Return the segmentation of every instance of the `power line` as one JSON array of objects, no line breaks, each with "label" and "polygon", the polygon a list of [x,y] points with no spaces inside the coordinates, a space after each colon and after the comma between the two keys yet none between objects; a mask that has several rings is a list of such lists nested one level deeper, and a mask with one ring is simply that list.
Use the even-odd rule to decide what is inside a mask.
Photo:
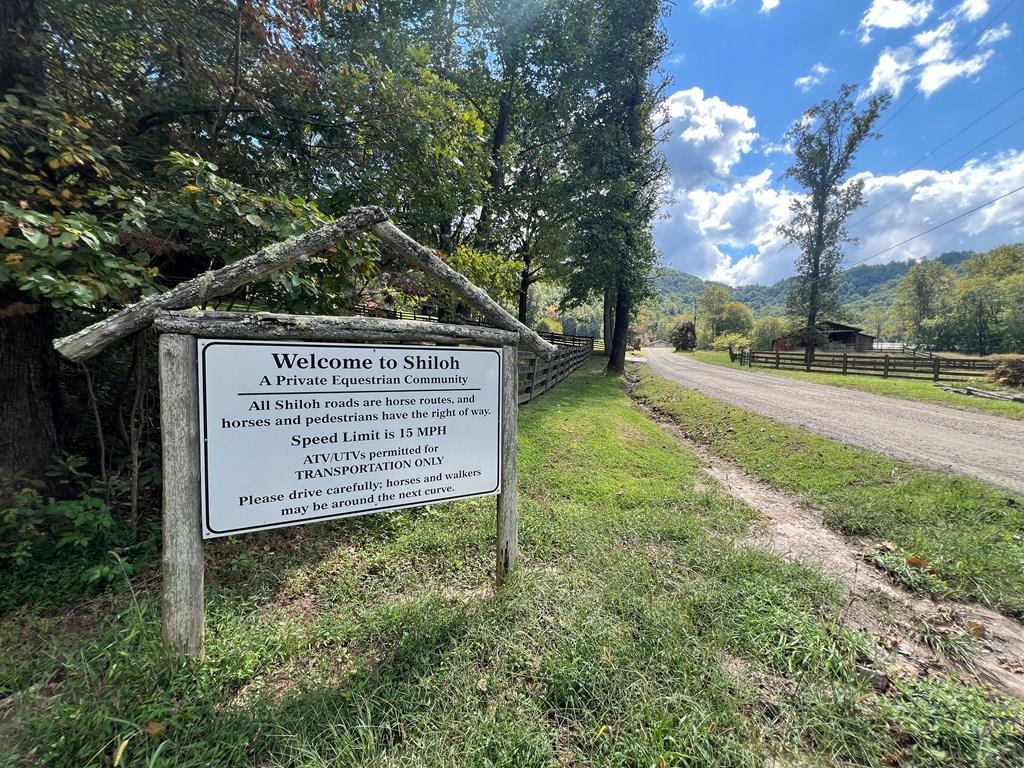
[{"label": "power line", "polygon": [[917,159],[907,168],[903,171],[904,173],[915,168],[922,162],[976,125],[1020,94],[1024,91],[1024,86],[1022,86],[974,120]]},{"label": "power line", "polygon": [[931,233],[954,222],[967,217],[1012,195],[1024,190],[1023,185],[942,222],[924,231],[881,250],[863,259],[857,261],[849,265],[842,271],[846,271],[853,267],[871,260],[877,257]]},{"label": "power line", "polygon": [[[1024,121],[1024,114],[1015,120],[977,144],[967,151],[937,170],[939,172],[947,170],[972,154],[978,149]],[[893,203],[912,194],[923,185],[925,181],[920,181],[908,190],[899,193],[889,198],[872,212],[861,217],[852,222],[849,226],[855,226],[871,219],[886,209]],[[913,166],[900,173],[905,173],[912,170]]]}]

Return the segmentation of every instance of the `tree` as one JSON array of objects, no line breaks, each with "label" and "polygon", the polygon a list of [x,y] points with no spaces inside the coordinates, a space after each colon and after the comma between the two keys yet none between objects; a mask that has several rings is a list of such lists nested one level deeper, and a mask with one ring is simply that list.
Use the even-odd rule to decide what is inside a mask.
[{"label": "tree", "polygon": [[863,322],[869,333],[877,339],[882,339],[885,335],[889,324],[890,312],[885,306],[873,306],[864,311],[863,316]]},{"label": "tree", "polygon": [[577,219],[569,249],[566,306],[579,305],[598,295],[604,299],[605,327],[612,327],[607,370],[611,375],[623,373],[630,317],[650,291],[650,275],[657,258],[650,227],[660,205],[666,168],[664,158],[657,149],[655,110],[662,87],[652,84],[652,76],[667,44],[659,25],[662,0],[642,0],[632,3],[598,4],[590,37],[592,56],[586,68],[593,94],[579,129],[573,161],[574,184],[579,191],[576,201]]},{"label": "tree", "polygon": [[774,340],[786,334],[790,328],[788,322],[782,318],[770,316],[756,320],[751,335],[751,349],[755,351],[771,350]]},{"label": "tree", "polygon": [[813,360],[819,316],[838,314],[840,308],[837,281],[844,243],[853,242],[846,229],[846,223],[850,215],[863,204],[863,181],[847,179],[858,151],[867,140],[877,136],[872,130],[892,97],[885,95],[870,98],[863,111],[858,112],[853,99],[857,87],[844,84],[837,98],[824,101],[806,111],[802,118],[786,135],[786,139],[794,148],[795,161],[786,173],[807,192],[790,203],[791,219],[777,230],[789,242],[799,247],[800,253],[796,261],[797,276],[787,302],[788,312],[803,322],[808,364]]},{"label": "tree", "polygon": [[894,310],[904,334],[906,340],[916,344],[927,343],[927,335],[924,323],[940,314],[946,305],[955,280],[954,275],[950,269],[939,261],[924,261],[911,267],[897,286]]},{"label": "tree", "polygon": [[696,330],[693,321],[683,321],[676,326],[670,333],[669,340],[676,351],[687,351],[691,352],[695,349],[697,342]]},{"label": "tree", "polygon": [[721,323],[725,309],[731,298],[731,292],[725,286],[715,283],[708,283],[705,287],[697,302],[697,315],[699,324],[707,328],[707,341],[711,341],[721,333]]},{"label": "tree", "polygon": [[726,333],[735,333],[740,335],[747,336],[751,333],[754,324],[753,313],[751,309],[743,303],[732,301],[724,305],[718,324],[719,335]]},{"label": "tree", "polygon": [[999,323],[1002,306],[1000,302],[1002,298],[997,280],[986,275],[964,278],[956,285],[952,300],[952,319],[959,339],[961,348],[982,356],[990,354],[997,349],[1000,342],[1000,330]]}]

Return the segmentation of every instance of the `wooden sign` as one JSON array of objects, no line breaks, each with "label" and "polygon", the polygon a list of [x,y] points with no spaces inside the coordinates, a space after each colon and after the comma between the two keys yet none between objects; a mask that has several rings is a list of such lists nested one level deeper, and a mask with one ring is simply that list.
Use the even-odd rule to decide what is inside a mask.
[{"label": "wooden sign", "polygon": [[167,645],[190,656],[202,655],[204,618],[204,539],[467,497],[496,494],[495,582],[499,585],[515,567],[518,542],[518,512],[516,460],[518,333],[494,328],[359,317],[290,316],[259,313],[169,312],[158,315],[163,459],[163,633]]},{"label": "wooden sign", "polygon": [[198,339],[199,416],[203,535],[204,539],[499,493],[501,477],[501,349],[473,347],[390,346],[213,339]]}]

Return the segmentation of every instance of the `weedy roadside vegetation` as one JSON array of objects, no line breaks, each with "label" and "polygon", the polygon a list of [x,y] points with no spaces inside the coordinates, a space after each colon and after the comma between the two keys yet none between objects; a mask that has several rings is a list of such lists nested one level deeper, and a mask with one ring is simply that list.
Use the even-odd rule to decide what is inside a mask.
[{"label": "weedy roadside vegetation", "polygon": [[696,458],[632,404],[619,380],[602,375],[596,363],[523,410],[520,423],[523,567],[497,596],[490,593],[494,527],[493,500],[486,499],[216,541],[208,550],[208,655],[202,665],[176,661],[160,649],[157,595],[141,575],[133,592],[110,595],[69,613],[36,612],[28,605],[6,615],[0,629],[0,695],[16,696],[0,736],[0,765],[260,766],[720,766],[760,768],[771,759],[794,765],[1014,766],[1024,744],[1024,707],[952,677],[893,678],[885,693],[874,689],[862,669],[887,663],[876,638],[845,627],[839,590],[820,573],[743,544],[755,514],[709,484]]},{"label": "weedy roadside vegetation", "polygon": [[824,513],[824,523],[845,534],[895,543],[903,557],[890,552],[874,561],[905,586],[920,592],[978,601],[1020,619],[1024,613],[1024,500],[1007,491],[964,476],[924,470],[891,458],[834,441],[727,404],[664,379],[641,366],[634,395],[676,422],[689,436],[773,486],[797,495]]}]

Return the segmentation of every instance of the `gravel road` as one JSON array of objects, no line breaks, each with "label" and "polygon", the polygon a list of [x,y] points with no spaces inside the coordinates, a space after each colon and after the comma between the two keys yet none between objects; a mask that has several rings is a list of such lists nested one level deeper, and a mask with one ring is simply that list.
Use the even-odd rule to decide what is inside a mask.
[{"label": "gravel road", "polygon": [[859,392],[800,380],[699,362],[664,348],[645,349],[648,364],[657,373],[680,384],[720,400],[775,419],[804,427],[812,432],[926,467],[963,473],[1024,494],[1024,423],[996,416]]}]

